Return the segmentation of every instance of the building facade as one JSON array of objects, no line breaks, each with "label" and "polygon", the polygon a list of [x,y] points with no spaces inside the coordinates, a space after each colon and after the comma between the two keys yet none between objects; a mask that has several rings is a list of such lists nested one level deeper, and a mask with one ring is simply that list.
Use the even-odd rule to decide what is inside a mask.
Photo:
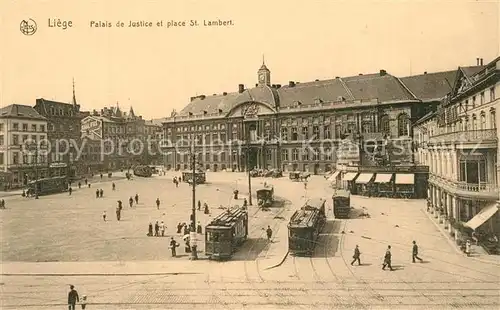
[{"label": "building facade", "polygon": [[[271,71],[263,64],[257,72],[257,84],[249,89],[240,84],[237,92],[192,97],[189,104],[179,113],[173,113],[163,124],[165,140],[162,144],[165,166],[169,169],[181,170],[190,168],[189,156],[193,151],[204,168],[216,171],[224,169],[238,171],[256,168],[266,169],[275,168],[285,171],[308,171],[315,174],[334,170],[338,163],[349,165],[353,164],[374,165],[384,159],[375,158],[374,153],[351,156],[345,149],[345,140],[366,145],[370,149],[377,149],[379,145],[386,145],[396,141],[411,149],[412,123],[428,112],[450,90],[455,71],[441,72],[401,78],[395,77],[381,69],[378,73],[302,83],[291,81],[285,86],[271,83]],[[413,163],[411,151],[389,161],[405,163]]]},{"label": "building facade", "polygon": [[138,164],[149,164],[146,146],[147,139],[146,128],[146,123],[141,116],[136,116],[132,108],[130,109],[129,113],[122,112],[118,106],[114,108],[103,108],[99,114],[96,110],[90,115],[82,120],[81,130],[82,138],[89,142],[93,155],[97,148],[100,153],[99,160],[95,161],[95,156],[92,155],[86,158],[86,164],[89,170],[93,172],[107,170],[128,169],[132,166]]},{"label": "building facade", "polygon": [[50,144],[50,152],[48,157],[49,163],[49,172],[50,176],[58,176],[67,175],[71,177],[81,176],[87,172],[81,159],[82,155],[81,124],[82,119],[90,114],[89,113],[80,111],[80,106],[76,100],[74,87],[73,89],[73,103],[67,103],[59,102],[43,99],[44,98],[37,99],[34,108],[36,111],[47,119],[47,133]]},{"label": "building facade", "polygon": [[430,210],[444,219],[443,224],[453,229],[449,223],[464,222],[468,227],[489,232],[500,233],[500,219],[497,211],[498,207],[499,191],[498,181],[500,180],[498,141],[499,132],[498,121],[500,82],[500,57],[484,66],[481,59],[477,67],[458,67],[453,89],[442,102],[436,111],[427,115],[418,121],[414,129],[418,143],[418,162],[429,166],[430,172],[428,192]]},{"label": "building facade", "polygon": [[32,180],[47,177],[49,174],[47,156],[48,151],[47,146],[47,120],[30,106],[14,104],[0,109],[0,168],[2,172],[0,190],[6,190],[22,187]]}]

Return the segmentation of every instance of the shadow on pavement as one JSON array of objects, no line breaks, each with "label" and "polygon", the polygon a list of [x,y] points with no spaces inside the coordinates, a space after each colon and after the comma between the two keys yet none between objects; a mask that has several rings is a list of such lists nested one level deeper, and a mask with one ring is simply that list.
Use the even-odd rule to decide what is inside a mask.
[{"label": "shadow on pavement", "polygon": [[336,235],[340,232],[341,226],[341,221],[327,221],[324,227],[317,240],[317,243],[312,257],[331,257],[336,255],[338,249],[340,236]]},{"label": "shadow on pavement", "polygon": [[271,245],[279,243],[279,242],[270,243],[266,238],[249,238],[241,247],[237,249],[237,252],[233,256],[232,260],[239,261],[247,261],[256,260],[263,251],[267,251]]},{"label": "shadow on pavement", "polygon": [[351,208],[351,210],[349,214],[349,218],[352,219],[363,219],[371,217],[365,208]]}]

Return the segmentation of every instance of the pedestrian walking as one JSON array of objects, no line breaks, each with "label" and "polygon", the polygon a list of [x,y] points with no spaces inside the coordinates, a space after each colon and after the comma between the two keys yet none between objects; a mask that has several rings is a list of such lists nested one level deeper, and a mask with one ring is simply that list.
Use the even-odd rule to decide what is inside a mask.
[{"label": "pedestrian walking", "polygon": [[207,203],[204,203],[204,214],[209,214],[210,212],[209,213],[209,208]]},{"label": "pedestrian walking", "polygon": [[467,256],[470,256],[471,252],[471,242],[472,241],[468,240],[466,242],[465,248],[465,252]]},{"label": "pedestrian walking", "polygon": [[197,226],[197,232],[198,234],[202,234],[202,226],[200,222],[201,221],[198,221]]},{"label": "pedestrian walking", "polygon": [[100,198],[99,197],[100,192],[99,189],[96,189],[96,198]]},{"label": "pedestrian walking", "polygon": [[394,271],[391,264],[392,258],[391,250],[391,246],[389,245],[384,256],[384,260],[382,268],[382,270],[385,270],[386,267],[389,267],[391,271]]},{"label": "pedestrian walking", "polygon": [[171,237],[170,246],[172,257],[176,257],[176,247],[178,247],[179,246],[175,240],[174,237]]},{"label": "pedestrian walking", "polygon": [[88,184],[88,188],[91,188],[91,184],[89,182]]},{"label": "pedestrian walking", "polygon": [[200,211],[201,209],[201,202],[199,199],[197,205],[197,210]]},{"label": "pedestrian walking", "polygon": [[272,230],[270,227],[269,225],[266,231],[267,237],[269,242],[270,241],[271,241],[273,231]]},{"label": "pedestrian walking", "polygon": [[100,179],[102,180],[103,176],[102,172],[100,175]]},{"label": "pedestrian walking", "polygon": [[159,198],[157,198],[156,201],[157,208],[159,211],[160,202]]},{"label": "pedestrian walking", "polygon": [[179,222],[177,226],[177,234],[180,234],[182,230],[183,226],[183,224]]},{"label": "pedestrian walking", "polygon": [[68,190],[69,194],[70,196],[72,193],[72,189],[70,186]]},{"label": "pedestrian walking", "polygon": [[85,183],[87,186],[88,182],[88,179],[86,177],[85,179]]},{"label": "pedestrian walking", "polygon": [[418,255],[418,247],[415,240],[414,242],[413,240],[412,257],[412,261],[413,263],[417,262],[414,260],[417,259],[421,262],[423,262],[423,261]]},{"label": "pedestrian walking", "polygon": [[78,182],[78,188],[81,189],[81,184],[82,186],[81,182]]},{"label": "pedestrian walking", "polygon": [[136,204],[138,204],[139,198],[139,196],[136,192],[135,199]]},{"label": "pedestrian walking", "polygon": [[68,294],[68,309],[71,310],[76,310],[76,303],[79,302],[79,298],[78,293],[74,288],[74,285],[70,285],[70,290]]},{"label": "pedestrian walking", "polygon": [[116,187],[115,183],[113,181],[112,186],[112,190],[114,191]]},{"label": "pedestrian walking", "polygon": [[106,222],[106,211],[103,211],[102,217],[104,222]]},{"label": "pedestrian walking", "polygon": [[103,198],[103,189],[100,189],[99,192],[100,198]]},{"label": "pedestrian walking", "polygon": [[157,220],[155,223],[154,229],[155,227],[155,235],[153,236],[158,237],[159,235],[159,225]]},{"label": "pedestrian walking", "polygon": [[246,198],[244,198],[243,205],[245,207],[249,206],[248,205],[248,202]]},{"label": "pedestrian walking", "polygon": [[161,221],[160,226],[160,228],[161,236],[164,237],[165,231],[165,225],[163,221]]},{"label": "pedestrian walking", "polygon": [[360,257],[360,253],[361,255],[359,248],[357,244],[354,250],[353,261],[351,263],[352,266],[357,260],[359,266],[360,264],[361,266]]}]

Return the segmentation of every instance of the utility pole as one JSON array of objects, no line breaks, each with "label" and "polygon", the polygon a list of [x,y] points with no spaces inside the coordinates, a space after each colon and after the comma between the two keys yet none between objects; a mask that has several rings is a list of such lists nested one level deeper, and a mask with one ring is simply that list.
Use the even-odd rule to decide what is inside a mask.
[{"label": "utility pole", "polygon": [[192,165],[192,220],[190,234],[191,251],[191,255],[190,260],[198,260],[197,252],[196,237],[197,237],[196,226],[196,158],[194,146],[194,142],[191,149]]},{"label": "utility pole", "polygon": [[246,130],[247,128],[246,138],[247,142],[246,153],[246,162],[248,177],[248,181],[249,199],[249,205],[252,206],[252,194],[251,181],[250,158],[250,132],[248,123],[245,127]]},{"label": "utility pole", "polygon": [[38,185],[39,185],[37,181],[38,181],[38,148],[35,142],[35,162],[34,160],[35,168],[35,199],[39,199],[38,194]]}]

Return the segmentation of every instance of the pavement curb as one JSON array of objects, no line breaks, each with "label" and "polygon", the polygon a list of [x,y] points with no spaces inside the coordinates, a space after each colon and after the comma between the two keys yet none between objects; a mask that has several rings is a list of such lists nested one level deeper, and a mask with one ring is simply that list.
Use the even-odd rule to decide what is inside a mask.
[{"label": "pavement curb", "polygon": [[472,257],[467,257],[463,252],[459,250],[455,242],[450,237],[448,232],[437,223],[436,222],[428,212],[423,209],[420,209],[421,212],[426,214],[429,219],[436,227],[445,238],[450,245],[455,251],[458,254],[469,259],[475,260],[484,263],[500,266],[500,263],[495,262],[493,261],[485,260],[480,258]]},{"label": "pavement curb", "polygon": [[268,270],[271,269],[276,268],[282,265],[286,259],[289,253],[289,251],[287,251],[283,256],[281,260],[276,264],[269,266],[265,268],[264,269],[264,270]]},{"label": "pavement curb", "polygon": [[23,276],[32,277],[36,276],[57,277],[65,276],[78,277],[84,277],[107,276],[139,276],[174,275],[198,275],[203,273],[197,272],[164,272],[142,273],[107,273],[103,272],[103,273],[47,273],[1,273],[0,276]]}]

